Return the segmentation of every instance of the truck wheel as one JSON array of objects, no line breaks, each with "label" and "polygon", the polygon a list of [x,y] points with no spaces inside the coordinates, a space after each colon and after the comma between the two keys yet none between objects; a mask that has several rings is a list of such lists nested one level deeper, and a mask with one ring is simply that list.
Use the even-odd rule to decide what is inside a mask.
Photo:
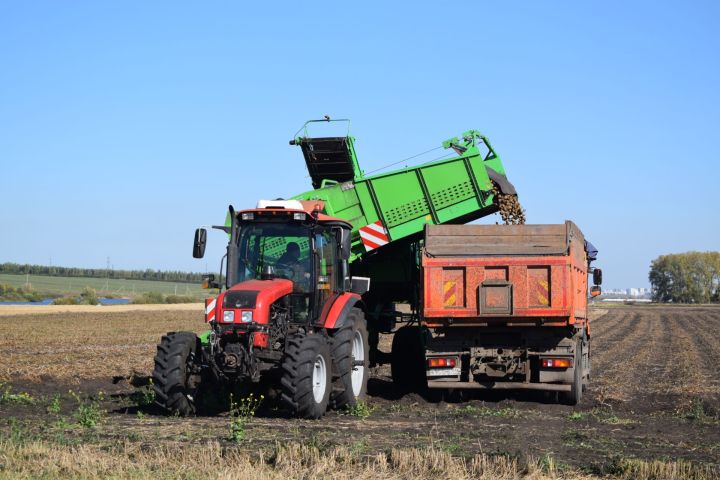
[{"label": "truck wheel", "polygon": [[197,336],[190,332],[171,332],[161,338],[154,361],[155,365],[152,377],[155,395],[155,402],[160,406],[173,414],[184,416],[192,415],[196,412],[197,396],[201,378],[200,374],[196,372]]},{"label": "truck wheel", "polygon": [[399,329],[394,335],[392,345],[391,373],[394,384],[402,390],[420,392],[426,389],[427,385],[425,366],[425,355],[424,348],[421,341],[421,335],[419,327],[413,326],[407,326]]},{"label": "truck wheel", "polygon": [[333,360],[333,385],[329,404],[336,409],[356,405],[359,400],[364,400],[366,396],[369,373],[368,364],[368,335],[365,317],[361,309],[354,308],[349,312],[348,320],[344,326],[335,332],[331,338],[331,352]]},{"label": "truck wheel", "polygon": [[299,335],[289,339],[281,365],[282,373],[281,383],[282,391],[281,398],[282,402],[296,417],[315,419],[320,418],[325,412],[328,406],[331,388],[331,373],[332,361],[329,346],[325,336],[317,334],[310,335]]},{"label": "truck wheel", "polygon": [[561,392],[560,399],[564,404],[571,405],[577,405],[581,401],[583,390],[583,374],[582,370],[583,368],[582,361],[583,363],[582,339],[577,339],[574,359],[574,379],[569,392]]}]

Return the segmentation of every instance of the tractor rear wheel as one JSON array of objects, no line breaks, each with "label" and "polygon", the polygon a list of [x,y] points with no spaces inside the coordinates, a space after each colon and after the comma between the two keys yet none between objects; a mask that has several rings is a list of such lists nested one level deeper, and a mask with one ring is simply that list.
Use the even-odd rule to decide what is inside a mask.
[{"label": "tractor rear wheel", "polygon": [[365,399],[369,374],[368,361],[368,335],[366,322],[363,311],[354,307],[350,312],[345,325],[333,333],[331,339],[331,352],[333,360],[333,387],[330,399],[330,405],[337,410],[347,406],[355,406],[357,402]]},{"label": "tractor rear wheel", "polygon": [[328,342],[325,336],[320,334],[314,334],[306,335],[302,334],[288,339],[281,366],[282,372],[281,384],[282,390],[281,399],[283,404],[296,416],[303,418],[317,419],[324,415],[328,406],[331,389],[332,375],[332,359]]},{"label": "tractor rear wheel", "polygon": [[171,413],[183,416],[193,415],[196,411],[197,398],[201,377],[197,370],[198,340],[196,334],[189,332],[171,332],[161,338],[154,361],[153,382],[156,403]]},{"label": "tractor rear wheel", "polygon": [[393,383],[402,390],[422,393],[427,387],[427,381],[425,365],[425,356],[424,347],[421,340],[421,335],[420,328],[416,326],[406,326],[399,329],[394,335],[392,345],[391,372]]}]

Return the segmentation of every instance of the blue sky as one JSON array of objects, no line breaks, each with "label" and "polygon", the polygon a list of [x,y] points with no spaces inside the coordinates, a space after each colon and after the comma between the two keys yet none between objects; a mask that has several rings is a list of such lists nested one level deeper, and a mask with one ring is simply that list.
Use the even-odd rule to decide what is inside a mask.
[{"label": "blue sky", "polygon": [[107,256],[116,268],[216,269],[224,249],[221,233],[214,234],[205,260],[192,260],[190,248],[195,225],[223,222],[226,206],[252,207],[258,199],[292,195],[310,188],[300,150],[286,143],[307,118],[350,117],[362,168],[370,170],[440,145],[443,140],[472,128],[484,131],[499,152],[532,223],[553,223],[572,218],[599,249],[606,287],[646,286],[649,262],[660,253],[720,249],[720,217],[718,213],[720,97],[720,5],[716,2],[399,2],[317,2],[244,5],[240,2],[24,2],[0,3],[0,261],[104,268]]}]

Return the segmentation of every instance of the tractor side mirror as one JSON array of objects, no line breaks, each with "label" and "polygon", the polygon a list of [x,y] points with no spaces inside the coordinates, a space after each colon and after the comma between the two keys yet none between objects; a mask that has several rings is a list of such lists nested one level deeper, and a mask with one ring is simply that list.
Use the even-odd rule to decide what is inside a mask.
[{"label": "tractor side mirror", "polygon": [[207,241],[207,230],[203,228],[198,228],[195,232],[194,240],[193,253],[193,258],[203,258],[205,252]]},{"label": "tractor side mirror", "polygon": [[590,293],[591,297],[596,297],[602,294],[602,291],[600,286],[594,285],[596,286],[591,287]]},{"label": "tractor side mirror", "polygon": [[594,285],[598,285],[598,286],[602,284],[602,270],[596,267],[593,271],[593,281]]}]

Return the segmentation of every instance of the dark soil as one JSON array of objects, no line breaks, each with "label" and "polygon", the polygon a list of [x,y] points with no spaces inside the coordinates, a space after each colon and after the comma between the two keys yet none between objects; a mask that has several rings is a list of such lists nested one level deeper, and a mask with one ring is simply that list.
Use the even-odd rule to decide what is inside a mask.
[{"label": "dark soil", "polygon": [[[471,455],[481,452],[540,457],[549,453],[559,462],[595,472],[618,457],[690,461],[718,465],[720,461],[720,380],[712,367],[720,360],[720,345],[715,334],[720,328],[720,308],[667,308],[630,307],[614,308],[592,324],[592,381],[580,406],[562,406],[542,392],[492,392],[450,393],[441,400],[399,392],[390,379],[388,366],[377,366],[368,385],[370,414],[365,418],[345,412],[330,412],[318,422],[290,418],[280,409],[270,390],[257,416],[248,422],[246,438],[255,445],[273,446],[277,442],[297,441],[325,447],[341,444],[368,454],[396,447],[424,447],[432,445],[458,455]],[[40,382],[20,379],[7,384],[13,393],[26,392],[35,400],[30,404],[7,400],[0,404],[0,437],[20,428],[26,436],[61,435],[64,441],[74,442],[92,432],[94,441],[198,442],[210,439],[229,442],[229,414],[188,418],[167,417],[148,405],[142,384],[148,379],[141,375],[130,378],[115,377],[87,379],[80,384],[69,384],[45,375]],[[77,426],[78,404],[96,402],[104,413],[98,424],[90,429]],[[54,397],[59,396],[60,412],[49,408]]]}]

